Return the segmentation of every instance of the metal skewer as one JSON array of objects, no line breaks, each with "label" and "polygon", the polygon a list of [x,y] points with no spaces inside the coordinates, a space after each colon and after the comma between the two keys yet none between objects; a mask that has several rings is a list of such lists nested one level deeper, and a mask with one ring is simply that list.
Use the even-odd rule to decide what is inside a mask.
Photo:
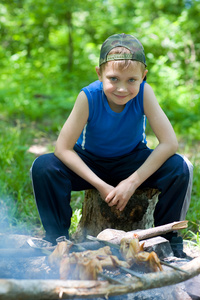
[{"label": "metal skewer", "polygon": [[104,244],[117,249],[120,249],[120,246],[118,244],[114,244],[110,242],[103,240],[97,238],[89,235],[87,235],[86,238],[90,240],[97,241],[101,243],[105,243]]},{"label": "metal skewer", "polygon": [[117,279],[112,278],[109,276],[100,272],[99,274],[98,272],[98,275],[110,282],[113,283],[122,284],[120,285],[125,285],[127,284]]},{"label": "metal skewer", "polygon": [[125,272],[130,274],[140,279],[144,278],[143,277],[143,275],[137,272],[127,268],[120,266],[118,266],[119,268]]},{"label": "metal skewer", "polygon": [[187,274],[190,274],[188,272],[180,268],[165,262],[165,261],[160,260],[160,262],[161,264],[174,269],[175,270],[183,272]]}]

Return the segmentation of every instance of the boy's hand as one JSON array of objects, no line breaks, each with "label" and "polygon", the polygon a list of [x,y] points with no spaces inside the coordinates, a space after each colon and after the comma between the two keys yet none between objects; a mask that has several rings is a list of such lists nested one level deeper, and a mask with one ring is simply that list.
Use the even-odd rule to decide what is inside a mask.
[{"label": "boy's hand", "polygon": [[100,187],[102,188],[98,188],[99,193],[100,193],[102,199],[105,199],[110,192],[114,189],[114,187],[106,183],[104,183],[103,186]]},{"label": "boy's hand", "polygon": [[112,190],[107,196],[105,199],[105,202],[107,202],[109,206],[113,206],[116,205],[116,208],[120,210],[120,211],[124,211],[123,210],[127,204],[130,198],[134,193],[136,189],[134,188],[133,184],[130,184],[127,180],[123,180],[125,181],[122,181],[114,188]]}]

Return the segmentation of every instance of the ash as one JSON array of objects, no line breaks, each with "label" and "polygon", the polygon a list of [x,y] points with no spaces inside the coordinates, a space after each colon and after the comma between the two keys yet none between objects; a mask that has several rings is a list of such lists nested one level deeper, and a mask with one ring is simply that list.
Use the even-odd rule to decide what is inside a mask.
[{"label": "ash", "polygon": [[59,278],[59,274],[57,274],[49,268],[46,258],[47,257],[41,256],[43,257],[25,258],[20,257],[6,259],[8,258],[1,259],[0,264],[0,278],[9,279],[57,279]]}]

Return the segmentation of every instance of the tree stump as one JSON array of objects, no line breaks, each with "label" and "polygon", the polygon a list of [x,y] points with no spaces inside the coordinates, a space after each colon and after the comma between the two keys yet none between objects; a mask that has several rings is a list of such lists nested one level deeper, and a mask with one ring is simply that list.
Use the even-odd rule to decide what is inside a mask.
[{"label": "tree stump", "polygon": [[156,204],[157,204],[159,192],[157,189],[152,189],[149,188],[145,189],[138,189],[131,198],[128,203],[124,210],[121,212],[117,210],[115,206],[109,207],[106,202],[102,200],[98,191],[94,189],[89,190],[85,191],[85,197],[82,208],[82,217],[80,221],[74,238],[79,242],[84,241],[87,235],[91,235],[96,236],[102,231],[107,228],[117,229],[121,230],[128,231],[139,229],[146,229],[154,226],[154,218],[153,216]]}]

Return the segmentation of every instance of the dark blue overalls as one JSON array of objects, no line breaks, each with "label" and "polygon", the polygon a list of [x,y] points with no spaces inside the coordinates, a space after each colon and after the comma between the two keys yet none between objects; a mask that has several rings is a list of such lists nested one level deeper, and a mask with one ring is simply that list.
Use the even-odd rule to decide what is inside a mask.
[{"label": "dark blue overalls", "polygon": [[[71,222],[72,210],[70,206],[71,191],[79,191],[94,188],[90,184],[81,178],[60,161],[53,153],[45,154],[37,158],[34,162],[31,170],[33,187],[38,210],[44,228],[46,232],[46,239],[54,243],[56,238],[63,235],[68,237],[68,232]],[[176,154],[171,157],[152,175],[140,186],[143,187],[156,188],[161,192],[159,196],[159,200],[156,206],[154,214],[155,226],[163,225],[169,223],[185,219],[186,213],[190,202],[192,183],[192,165],[188,160],[180,155]],[[115,186],[121,181],[127,178],[143,164],[152,151],[142,141],[130,154],[113,158],[104,158],[98,157],[81,149],[79,146],[75,145],[74,149],[82,159],[94,173],[110,185]]]}]

